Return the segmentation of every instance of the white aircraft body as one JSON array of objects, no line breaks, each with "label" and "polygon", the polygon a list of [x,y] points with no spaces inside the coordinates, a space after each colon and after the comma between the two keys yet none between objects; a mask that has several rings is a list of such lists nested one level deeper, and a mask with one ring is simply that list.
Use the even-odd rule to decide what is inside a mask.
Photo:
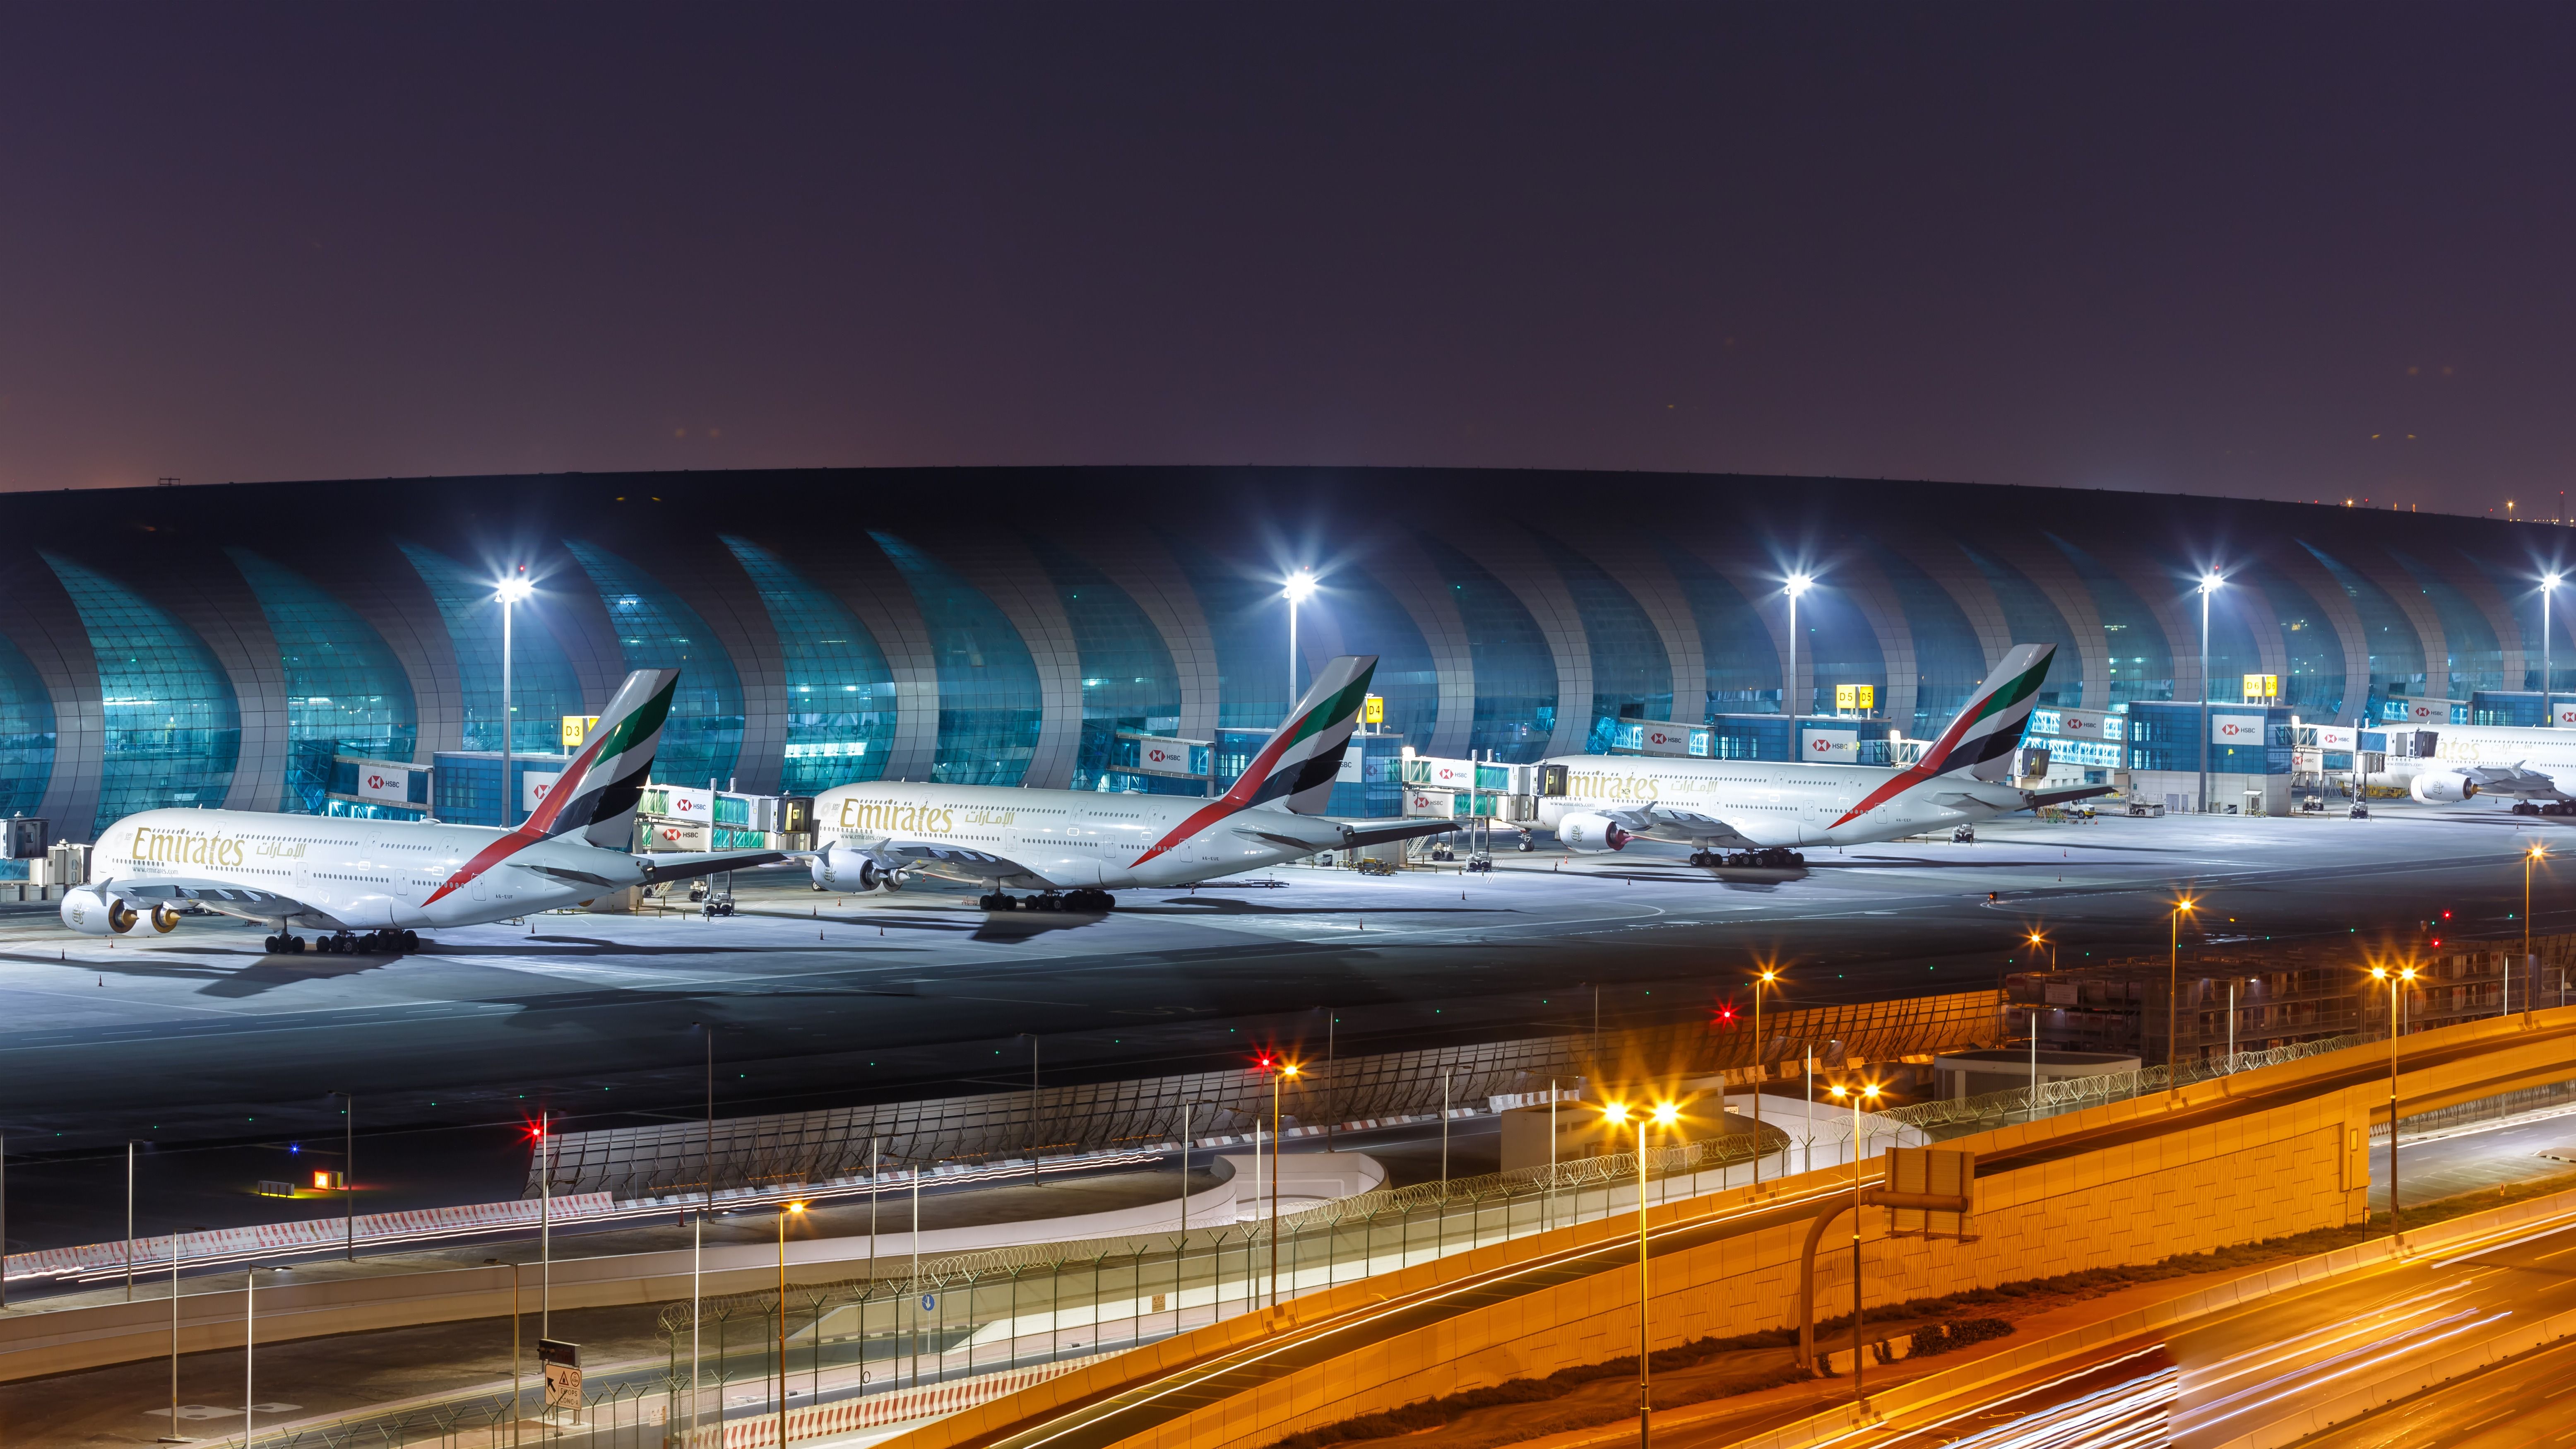
[{"label": "white aircraft body", "polygon": [[2513,799],[2514,814],[2576,815],[2576,729],[2564,729],[2444,724],[2420,728],[2401,725],[2386,726],[2385,769],[2371,772],[2371,783],[2404,784],[2417,802],[2452,805],[2482,795]]},{"label": "white aircraft body", "polygon": [[174,929],[186,904],[271,925],[270,952],[305,950],[296,927],[333,932],[320,943],[325,952],[389,953],[417,949],[422,928],[482,924],[594,899],[619,889],[787,859],[777,851],[640,854],[632,851],[633,819],[678,678],[678,670],[641,670],[626,677],[589,740],[536,812],[515,829],[257,812],[162,808],[126,817],[105,831],[93,852],[94,881],[65,895],[60,914],[67,927],[91,935],[124,934],[147,922],[158,932]]},{"label": "white aircraft body", "polygon": [[1039,909],[1105,910],[1114,906],[1114,889],[1168,887],[1202,881],[1315,854],[1453,831],[1457,822],[1428,820],[1340,821],[1321,817],[1376,666],[1377,656],[1341,656],[1330,661],[1282,728],[1223,796],[1213,798],[876,781],[836,787],[816,797],[815,818],[820,847],[809,861],[815,888],[864,891],[920,881],[985,887],[984,908],[1006,911],[1023,903],[1010,890],[1039,891],[1027,904]]},{"label": "white aircraft body", "polygon": [[1690,844],[1692,864],[1790,865],[1801,862],[1797,847],[1864,844],[1968,824],[2009,812],[2108,794],[2109,786],[2034,793],[2006,783],[2010,761],[2052,657],[2054,645],[2019,645],[2010,650],[1943,733],[1907,768],[1601,755],[1562,756],[1540,762],[1545,789],[1538,803],[1540,823],[1552,828],[1567,849],[1588,853],[1620,850],[1634,838]]}]

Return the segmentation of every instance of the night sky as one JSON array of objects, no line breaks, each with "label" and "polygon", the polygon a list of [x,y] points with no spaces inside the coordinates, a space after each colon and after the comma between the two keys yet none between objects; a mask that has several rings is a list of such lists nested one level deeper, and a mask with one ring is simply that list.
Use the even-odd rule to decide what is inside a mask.
[{"label": "night sky", "polygon": [[1418,464],[1775,472],[2103,487],[2556,514],[2572,467],[2576,7],[2485,5],[977,5],[7,5],[0,19],[0,488],[528,471],[904,464],[1187,463]]}]

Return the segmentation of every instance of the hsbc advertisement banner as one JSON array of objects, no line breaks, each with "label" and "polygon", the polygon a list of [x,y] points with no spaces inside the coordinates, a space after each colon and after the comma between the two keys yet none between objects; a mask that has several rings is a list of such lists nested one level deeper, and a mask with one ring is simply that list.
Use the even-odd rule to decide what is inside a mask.
[{"label": "hsbc advertisement banner", "polygon": [[2329,751],[2348,751],[2355,748],[2359,731],[2352,727],[2330,726],[2316,726],[2316,748]]},{"label": "hsbc advertisement banner", "polygon": [[1857,731],[1814,728],[1804,728],[1801,732],[1800,758],[1808,762],[1849,764],[1857,761],[1859,735]]},{"label": "hsbc advertisement banner", "polygon": [[1638,746],[1643,753],[1651,755],[1685,756],[1690,753],[1691,731],[1684,727],[1665,724],[1647,724],[1640,727]]},{"label": "hsbc advertisement banner", "polygon": [[1191,766],[1192,747],[1186,742],[1174,739],[1149,739],[1137,740],[1138,768],[1141,772],[1169,776],[1194,776],[1198,774]]},{"label": "hsbc advertisement banner", "polygon": [[2267,743],[2266,721],[2263,715],[2214,714],[2211,720],[2211,740],[2212,744],[2258,747]]},{"label": "hsbc advertisement banner", "polygon": [[2557,726],[2563,728],[2576,727],[2576,703],[2561,701],[2555,703],[2554,708]]},{"label": "hsbc advertisement banner", "polygon": [[402,803],[410,801],[413,771],[391,766],[363,764],[357,767],[355,795],[363,799]]},{"label": "hsbc advertisement banner", "polygon": [[542,806],[547,796],[561,777],[561,772],[524,771],[521,776],[523,798],[521,804],[523,810],[532,813]]},{"label": "hsbc advertisement banner", "polygon": [[667,799],[664,813],[668,818],[697,823],[712,823],[714,812],[714,794],[711,790],[667,787]]}]

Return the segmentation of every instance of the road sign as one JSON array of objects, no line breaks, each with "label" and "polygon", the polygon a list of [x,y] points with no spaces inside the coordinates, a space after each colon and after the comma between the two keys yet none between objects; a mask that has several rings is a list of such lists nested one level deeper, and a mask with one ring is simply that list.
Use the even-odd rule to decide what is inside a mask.
[{"label": "road sign", "polygon": [[580,1409],[583,1401],[583,1374],[580,1365],[580,1346],[575,1343],[540,1338],[537,1349],[545,1382],[545,1405],[550,1409],[561,1408]]}]

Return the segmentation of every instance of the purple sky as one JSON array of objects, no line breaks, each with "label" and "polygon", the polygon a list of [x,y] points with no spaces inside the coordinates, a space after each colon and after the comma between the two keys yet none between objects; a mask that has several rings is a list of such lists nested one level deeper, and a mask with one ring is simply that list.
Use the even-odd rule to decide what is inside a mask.
[{"label": "purple sky", "polygon": [[2573,7],[2268,5],[974,5],[0,6],[0,488],[577,469],[984,463],[1369,463],[1774,471],[2409,502],[2466,513],[2559,497],[2576,450]]}]

